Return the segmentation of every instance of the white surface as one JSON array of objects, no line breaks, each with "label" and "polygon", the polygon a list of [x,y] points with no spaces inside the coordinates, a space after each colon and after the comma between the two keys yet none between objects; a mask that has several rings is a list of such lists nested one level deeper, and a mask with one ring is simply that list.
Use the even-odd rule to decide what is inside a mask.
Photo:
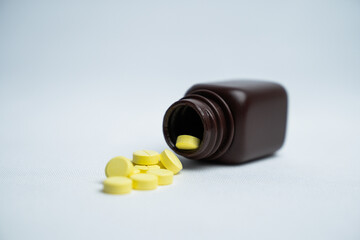
[{"label": "white surface", "polygon": [[[360,150],[360,96],[360,5],[358,1],[282,1],[216,2],[180,1],[176,3],[149,1],[126,3],[119,1],[89,2],[0,1],[0,239],[133,239],[142,237],[151,239],[360,239]],[[174,185],[149,192],[134,192],[126,196],[106,195],[100,192],[106,162],[113,156],[120,155],[131,156],[132,151],[145,148],[160,151],[167,147],[162,136],[161,127],[163,114],[169,105],[182,96],[186,89],[194,83],[241,77],[275,80],[286,86],[290,96],[290,114],[286,145],[272,158],[238,166],[209,165],[183,159],[185,169],[176,177]]]}]

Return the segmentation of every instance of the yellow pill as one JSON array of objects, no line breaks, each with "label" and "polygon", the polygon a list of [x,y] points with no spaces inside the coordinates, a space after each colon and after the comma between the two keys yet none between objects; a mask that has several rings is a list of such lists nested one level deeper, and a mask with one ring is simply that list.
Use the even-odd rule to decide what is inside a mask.
[{"label": "yellow pill", "polygon": [[106,177],[121,176],[129,176],[133,171],[133,165],[129,159],[125,157],[121,156],[118,156],[113,158],[106,164],[105,171]]},{"label": "yellow pill", "polygon": [[161,185],[167,185],[172,184],[173,180],[173,175],[175,174],[171,171],[166,169],[151,169],[147,171],[147,174],[151,174],[157,176],[158,178],[158,184]]},{"label": "yellow pill", "polygon": [[158,165],[151,165],[147,166],[148,170],[160,169],[160,166]]},{"label": "yellow pill", "polygon": [[131,176],[131,178],[133,181],[133,189],[142,190],[152,190],[157,188],[158,184],[158,177],[157,177],[154,175],[147,174],[143,173],[138,173],[140,174],[135,174]]},{"label": "yellow pill", "polygon": [[153,165],[158,163],[160,158],[160,156],[158,152],[150,150],[140,150],[133,153],[133,163],[143,165]]},{"label": "yellow pill", "polygon": [[148,166],[140,165],[136,165],[133,167],[141,172],[138,173],[146,173],[147,169],[148,171]]},{"label": "yellow pill", "polygon": [[177,137],[176,146],[178,149],[187,150],[194,150],[198,148],[200,144],[200,139],[196,137],[188,135],[180,135]]},{"label": "yellow pill", "polygon": [[160,160],[158,164],[157,164],[160,168],[161,169],[166,169],[162,163],[161,162]]},{"label": "yellow pill", "polygon": [[135,166],[133,171],[130,175],[130,176],[136,174],[140,173],[141,171],[140,170],[135,167],[137,166]]},{"label": "yellow pill", "polygon": [[161,163],[165,166],[165,168],[171,171],[175,174],[177,174],[183,168],[181,163],[178,157],[171,151],[167,149],[163,151],[160,156]]},{"label": "yellow pill", "polygon": [[148,170],[153,169],[160,169],[160,166],[158,165],[151,165],[147,166],[143,165],[135,165],[134,168],[135,169],[139,171],[138,173],[146,173]]},{"label": "yellow pill", "polygon": [[132,188],[132,180],[126,177],[118,176],[116,177],[110,177],[105,180],[104,179],[103,186],[104,184],[103,192],[113,194],[125,194],[131,192]]}]

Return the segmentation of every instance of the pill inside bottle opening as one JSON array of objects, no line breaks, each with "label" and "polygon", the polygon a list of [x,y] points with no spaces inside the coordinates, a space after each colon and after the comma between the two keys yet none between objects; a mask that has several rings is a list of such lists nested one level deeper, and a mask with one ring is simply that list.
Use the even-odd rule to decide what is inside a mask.
[{"label": "pill inside bottle opening", "polygon": [[183,135],[187,135],[192,136],[197,138],[201,141],[203,137],[204,127],[201,119],[199,115],[192,107],[188,106],[179,106],[172,112],[169,118],[169,123],[168,127],[169,129],[170,139],[175,146],[178,136]]},{"label": "pill inside bottle opening", "polygon": [[188,135],[180,135],[177,137],[176,146],[177,148],[183,150],[195,150],[199,148],[200,143],[200,139],[199,139],[196,137]]}]

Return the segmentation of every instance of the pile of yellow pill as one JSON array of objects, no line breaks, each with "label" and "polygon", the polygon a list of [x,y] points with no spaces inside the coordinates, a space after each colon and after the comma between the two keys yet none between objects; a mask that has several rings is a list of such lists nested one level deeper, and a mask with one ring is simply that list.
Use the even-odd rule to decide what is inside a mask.
[{"label": "pile of yellow pill", "polygon": [[131,192],[132,189],[141,190],[151,190],[155,189],[160,185],[169,185],[173,183],[173,176],[182,170],[182,165],[178,157],[170,150],[166,149],[160,155],[158,152],[150,150],[141,150],[133,152],[133,159],[131,160],[122,156],[118,156],[110,159],[105,168],[105,174],[107,178],[103,183],[103,192],[113,194],[125,194]]}]

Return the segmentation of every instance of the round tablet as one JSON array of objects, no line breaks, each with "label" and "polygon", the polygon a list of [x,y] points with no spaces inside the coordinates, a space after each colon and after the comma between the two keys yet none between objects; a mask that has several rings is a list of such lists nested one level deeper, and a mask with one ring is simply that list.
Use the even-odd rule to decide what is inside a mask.
[{"label": "round tablet", "polygon": [[161,155],[160,159],[165,168],[171,171],[175,174],[179,172],[183,168],[181,163],[178,157],[171,151],[167,149],[161,153]]},{"label": "round tablet", "polygon": [[116,194],[125,194],[131,192],[132,188],[132,180],[126,177],[118,176],[116,177],[110,177],[105,180],[104,180],[103,184],[104,186],[103,190],[105,193]]},{"label": "round tablet", "polygon": [[157,188],[158,182],[158,177],[157,177],[154,175],[153,175],[141,173],[139,174],[135,174],[131,176],[131,178],[133,181],[133,189],[142,190],[152,190]]},{"label": "round tablet", "polygon": [[176,146],[178,149],[187,150],[194,150],[198,148],[199,148],[200,143],[200,139],[196,137],[189,135],[179,135],[177,138],[176,142]]},{"label": "round tablet", "polygon": [[105,171],[106,177],[121,176],[129,176],[133,171],[133,165],[129,159],[125,157],[121,156],[118,156],[113,158],[106,164]]},{"label": "round tablet", "polygon": [[140,173],[141,171],[140,170],[135,167],[137,166],[135,166],[133,171],[130,175],[130,176],[136,174]]},{"label": "round tablet", "polygon": [[159,163],[157,165],[162,169],[166,169],[162,163],[161,162],[160,160]]},{"label": "round tablet", "polygon": [[172,184],[173,180],[173,175],[174,175],[172,171],[165,169],[151,169],[147,171],[147,174],[151,174],[157,176],[158,178],[158,184],[161,185],[167,185]]},{"label": "round tablet", "polygon": [[140,150],[133,153],[133,163],[143,165],[153,165],[158,163],[160,158],[160,156],[158,152],[150,150]]},{"label": "round tablet", "polygon": [[160,166],[158,165],[150,165],[146,167],[149,169],[147,170],[160,169]]},{"label": "round tablet", "polygon": [[140,171],[138,172],[141,173],[146,173],[147,169],[148,171],[148,166],[140,165],[135,165],[134,168]]}]

